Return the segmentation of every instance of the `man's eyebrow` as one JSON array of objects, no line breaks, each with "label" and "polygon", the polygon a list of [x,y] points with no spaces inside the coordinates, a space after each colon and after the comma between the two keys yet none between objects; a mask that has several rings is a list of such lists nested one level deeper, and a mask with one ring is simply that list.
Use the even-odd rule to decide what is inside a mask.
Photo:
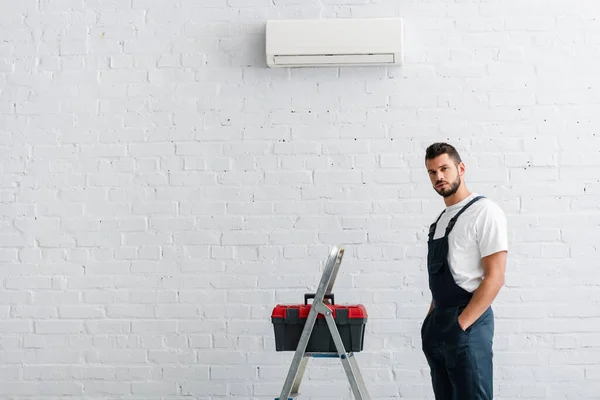
[{"label": "man's eyebrow", "polygon": [[[437,168],[448,167],[448,164],[444,164],[439,167]],[[436,170],[433,169],[428,169],[428,172],[432,172]]]}]

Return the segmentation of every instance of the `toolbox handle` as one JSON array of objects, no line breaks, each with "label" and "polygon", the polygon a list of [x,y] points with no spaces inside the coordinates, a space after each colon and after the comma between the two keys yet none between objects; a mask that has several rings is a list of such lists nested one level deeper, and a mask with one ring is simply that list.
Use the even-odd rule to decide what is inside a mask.
[{"label": "toolbox handle", "polygon": [[[309,304],[308,303],[308,299],[312,298],[314,299],[316,294],[314,293],[306,293],[304,296],[305,305]],[[324,299],[331,299],[332,306],[333,305],[335,304],[334,299],[334,294],[332,293],[330,294],[326,294],[324,295]]]}]

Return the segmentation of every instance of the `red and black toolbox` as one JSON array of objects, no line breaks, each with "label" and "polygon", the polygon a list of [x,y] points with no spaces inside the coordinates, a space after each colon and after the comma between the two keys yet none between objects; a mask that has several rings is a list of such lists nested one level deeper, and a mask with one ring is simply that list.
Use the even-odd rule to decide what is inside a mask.
[{"label": "red and black toolbox", "polygon": [[[290,305],[282,304],[276,305],[272,312],[271,319],[274,327],[276,351],[295,351],[297,346],[312,305],[307,303],[309,298],[314,298],[314,294],[305,294],[304,304],[294,304]],[[359,352],[363,350],[364,335],[367,318],[367,311],[363,305],[334,305],[334,294],[329,294],[324,297],[331,300],[331,304],[326,304],[330,309],[345,348],[346,352]],[[338,352],[323,314],[319,314],[316,321],[305,352]]]}]

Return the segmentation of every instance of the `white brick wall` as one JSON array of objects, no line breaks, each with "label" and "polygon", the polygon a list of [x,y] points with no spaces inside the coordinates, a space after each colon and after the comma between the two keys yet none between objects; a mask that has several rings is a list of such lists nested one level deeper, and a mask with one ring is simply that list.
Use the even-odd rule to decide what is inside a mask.
[{"label": "white brick wall", "polygon": [[[363,302],[370,312],[365,349],[358,357],[373,399],[432,399],[428,371],[420,346],[419,328],[429,301],[424,264],[426,226],[443,205],[430,187],[423,165],[423,149],[434,140],[449,140],[458,146],[467,164],[469,187],[498,201],[509,216],[511,252],[506,286],[496,303],[496,399],[597,399],[600,392],[600,271],[598,267],[600,134],[597,116],[600,105],[600,4],[596,1],[551,0],[458,1],[318,0],[3,0],[0,10],[0,399],[271,399],[278,395],[292,354],[275,352],[270,313],[276,302],[301,302],[305,292],[314,291],[331,244],[344,244],[348,250],[335,287],[338,302]],[[264,61],[264,23],[267,18],[320,17],[405,16],[407,65],[400,69],[370,68],[267,70]],[[336,361],[312,362],[303,387],[307,399],[346,399],[350,394],[341,367]]]}]

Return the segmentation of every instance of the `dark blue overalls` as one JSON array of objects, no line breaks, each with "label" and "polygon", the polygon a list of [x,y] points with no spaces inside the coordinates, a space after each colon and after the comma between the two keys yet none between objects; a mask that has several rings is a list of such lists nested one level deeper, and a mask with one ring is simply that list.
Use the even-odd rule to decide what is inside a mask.
[{"label": "dark blue overalls", "polygon": [[460,215],[469,207],[484,196],[479,196],[470,201],[450,221],[443,237],[433,240],[437,224],[443,213],[438,218],[430,227],[428,245],[428,264],[429,284],[434,303],[434,309],[425,319],[421,331],[423,350],[430,368],[433,388],[436,400],[493,400],[493,376],[492,347],[494,331],[494,318],[491,306],[464,332],[458,322],[458,317],[473,295],[457,285],[450,270],[448,258],[448,237]]}]

